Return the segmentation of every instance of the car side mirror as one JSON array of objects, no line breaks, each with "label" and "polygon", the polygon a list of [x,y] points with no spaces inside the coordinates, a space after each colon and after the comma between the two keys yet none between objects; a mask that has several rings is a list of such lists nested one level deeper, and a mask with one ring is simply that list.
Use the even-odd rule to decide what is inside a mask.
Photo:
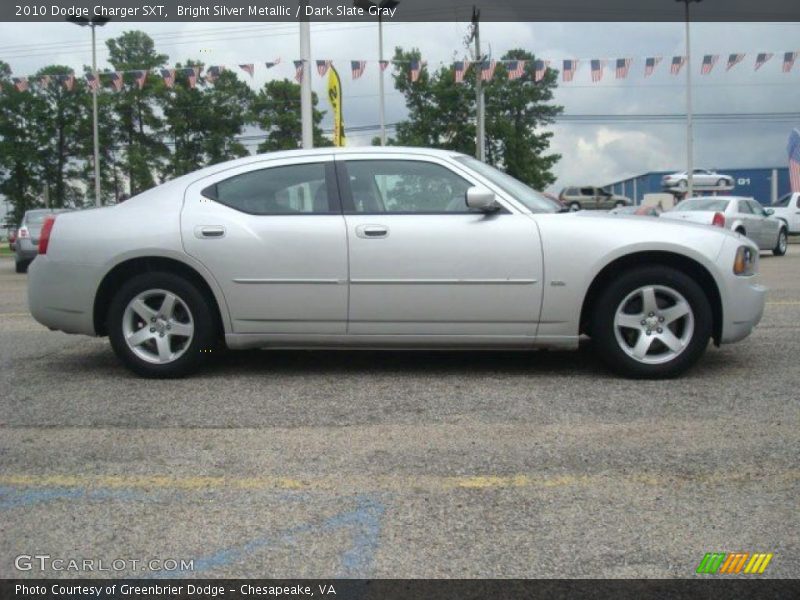
[{"label": "car side mirror", "polygon": [[468,208],[478,210],[484,212],[490,212],[498,210],[500,207],[493,192],[487,189],[473,186],[466,191],[465,201]]},{"label": "car side mirror", "polygon": [[765,208],[764,211],[764,213],[768,216],[770,216],[774,214],[775,213],[774,209],[769,208]]}]

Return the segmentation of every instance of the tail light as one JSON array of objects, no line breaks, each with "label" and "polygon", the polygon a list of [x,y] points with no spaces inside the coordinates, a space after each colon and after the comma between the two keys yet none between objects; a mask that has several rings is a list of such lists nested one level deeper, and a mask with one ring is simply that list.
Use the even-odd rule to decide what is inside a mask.
[{"label": "tail light", "polygon": [[43,255],[47,253],[51,233],[55,220],[55,215],[51,215],[46,217],[41,230],[38,250],[39,254]]},{"label": "tail light", "polygon": [[17,237],[21,239],[30,237],[29,231],[28,231],[27,227],[22,227],[18,230]]},{"label": "tail light", "polygon": [[713,217],[711,225],[716,226],[723,228],[725,227],[725,218],[723,214],[724,213],[716,212]]}]

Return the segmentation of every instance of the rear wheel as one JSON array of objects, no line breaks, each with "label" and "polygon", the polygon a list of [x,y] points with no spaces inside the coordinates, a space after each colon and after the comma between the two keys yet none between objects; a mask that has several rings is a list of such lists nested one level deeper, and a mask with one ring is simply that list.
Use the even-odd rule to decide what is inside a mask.
[{"label": "rear wheel", "polygon": [[581,205],[578,201],[573,201],[568,204],[569,211],[573,212],[581,210]]},{"label": "rear wheel", "polygon": [[202,363],[216,342],[215,319],[204,296],[191,282],[171,273],[156,272],[138,275],[123,285],[112,301],[108,313],[107,329],[112,347],[117,355],[130,370],[144,377],[167,378],[181,377],[195,371]]},{"label": "rear wheel", "polygon": [[724,187],[728,185],[728,182],[724,179],[719,179],[717,182],[717,187]]},{"label": "rear wheel", "polygon": [[617,208],[625,207],[626,205],[626,203],[622,201],[617,201],[614,206]]},{"label": "rear wheel", "polygon": [[622,375],[635,378],[667,378],[679,375],[693,365],[705,351],[712,332],[712,313],[707,297],[696,282],[681,271],[668,267],[647,267],[627,271],[617,278],[602,292],[595,305],[591,333],[600,358],[614,371]]},{"label": "rear wheel", "polygon": [[776,256],[782,256],[786,254],[787,249],[788,245],[788,241],[787,232],[785,228],[781,228],[779,234],[778,239],[776,245],[773,250],[773,254]]},{"label": "rear wheel", "polygon": [[28,269],[29,265],[29,261],[19,260],[15,262],[15,272],[18,273],[26,273]]}]

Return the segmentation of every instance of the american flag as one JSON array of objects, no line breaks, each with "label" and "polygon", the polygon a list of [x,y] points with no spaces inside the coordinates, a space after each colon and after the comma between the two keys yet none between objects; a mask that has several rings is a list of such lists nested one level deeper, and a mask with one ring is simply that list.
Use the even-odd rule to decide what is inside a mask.
[{"label": "american flag", "polygon": [[98,87],[98,79],[96,75],[90,73],[85,75],[85,80],[86,78],[87,85],[90,90],[97,91]]},{"label": "american flag", "polygon": [[469,61],[456,61],[454,65],[454,77],[456,83],[462,83],[465,75],[469,67],[470,63]]},{"label": "american flag", "polygon": [[800,192],[800,131],[794,128],[789,137],[787,149],[789,157],[789,167],[791,192]]},{"label": "american flag", "polygon": [[670,71],[671,75],[678,75],[681,69],[686,62],[686,56],[674,56],[672,60]]},{"label": "american flag", "polygon": [[24,77],[16,78],[13,78],[14,87],[20,92],[26,92],[29,88],[29,83],[28,78]]},{"label": "american flag", "polygon": [[331,60],[317,60],[316,63],[317,70],[320,76],[320,77],[324,77],[329,69],[331,64]]},{"label": "american flag", "polygon": [[759,53],[756,58],[755,69],[756,71],[760,69],[763,65],[773,57],[773,53]]},{"label": "american flag", "polygon": [[381,60],[380,62],[379,60],[380,70],[384,72],[389,65],[391,61],[385,60]]},{"label": "american flag", "polygon": [[526,61],[524,60],[517,60],[513,61],[510,61],[506,63],[508,74],[508,80],[514,80],[518,79],[524,75],[525,71]]},{"label": "american flag", "polygon": [[173,88],[175,81],[175,69],[161,69],[161,75],[165,84],[167,88]]},{"label": "american flag", "polygon": [[572,59],[563,60],[562,80],[565,82],[571,82],[577,69],[578,65],[578,60]]},{"label": "american flag", "polygon": [[661,61],[663,57],[647,57],[645,63],[645,77],[648,77],[652,75],[655,69]]},{"label": "american flag", "polygon": [[294,62],[295,70],[295,79],[298,83],[302,83],[304,76],[304,60],[296,60],[292,62]]},{"label": "american flag", "polygon": [[118,92],[122,90],[124,82],[123,73],[118,71],[110,73],[110,81],[113,88]]},{"label": "american flag", "polygon": [[60,81],[68,91],[72,91],[74,87],[75,79],[74,74],[70,73],[65,75],[60,75],[59,78]]},{"label": "american flag", "polygon": [[482,81],[489,81],[493,78],[497,63],[494,59],[490,61],[482,61],[481,66],[480,73],[480,77]]},{"label": "american flag", "polygon": [[359,79],[363,75],[366,65],[366,61],[351,61],[351,65],[352,77],[353,80]]},{"label": "american flag", "polygon": [[591,71],[591,76],[592,82],[598,82],[602,80],[603,76],[604,68],[607,61],[600,59],[594,59],[590,61]]},{"label": "american flag", "polygon": [[250,63],[246,64],[240,64],[239,67],[241,69],[245,72],[249,74],[251,78],[254,76],[254,65],[253,63]]},{"label": "american flag", "polygon": [[410,61],[410,78],[411,82],[417,82],[421,73],[422,68],[425,64],[425,61],[415,60]]},{"label": "american flag", "polygon": [[215,83],[223,71],[224,67],[220,66],[210,66],[206,71],[205,77],[207,81],[213,84]]},{"label": "american flag", "polygon": [[270,69],[281,63],[281,58],[277,57],[274,61],[266,62],[265,63],[266,69]]},{"label": "american flag", "polygon": [[782,71],[785,73],[789,73],[792,69],[795,61],[798,55],[798,52],[785,52],[784,57]]},{"label": "american flag", "polygon": [[183,74],[187,79],[190,89],[194,89],[197,83],[198,78],[200,73],[200,67],[191,67],[183,69]]},{"label": "american flag", "polygon": [[630,68],[632,62],[632,58],[621,58],[616,60],[616,79],[623,79],[627,78]]},{"label": "american flag", "polygon": [[137,85],[140,90],[142,89],[146,81],[147,74],[147,70],[138,70],[134,72],[134,78]]},{"label": "american flag", "polygon": [[701,75],[706,75],[710,74],[719,59],[719,55],[704,55],[701,68]]},{"label": "american flag", "polygon": [[551,61],[539,60],[534,61],[534,79],[536,82],[541,81],[544,77]]},{"label": "american flag", "polygon": [[726,71],[728,71],[735,66],[741,62],[742,62],[745,57],[745,54],[730,54],[728,60],[727,64]]}]

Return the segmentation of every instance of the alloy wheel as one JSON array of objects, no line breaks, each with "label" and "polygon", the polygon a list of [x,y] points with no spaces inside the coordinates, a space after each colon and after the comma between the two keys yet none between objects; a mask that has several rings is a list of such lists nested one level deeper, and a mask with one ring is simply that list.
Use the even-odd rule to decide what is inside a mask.
[{"label": "alloy wheel", "polygon": [[123,337],[130,350],[141,359],[153,364],[165,364],[173,362],[182,356],[188,349],[194,336],[195,327],[193,317],[186,303],[174,293],[163,289],[151,289],[138,294],[128,303],[123,314]]}]

